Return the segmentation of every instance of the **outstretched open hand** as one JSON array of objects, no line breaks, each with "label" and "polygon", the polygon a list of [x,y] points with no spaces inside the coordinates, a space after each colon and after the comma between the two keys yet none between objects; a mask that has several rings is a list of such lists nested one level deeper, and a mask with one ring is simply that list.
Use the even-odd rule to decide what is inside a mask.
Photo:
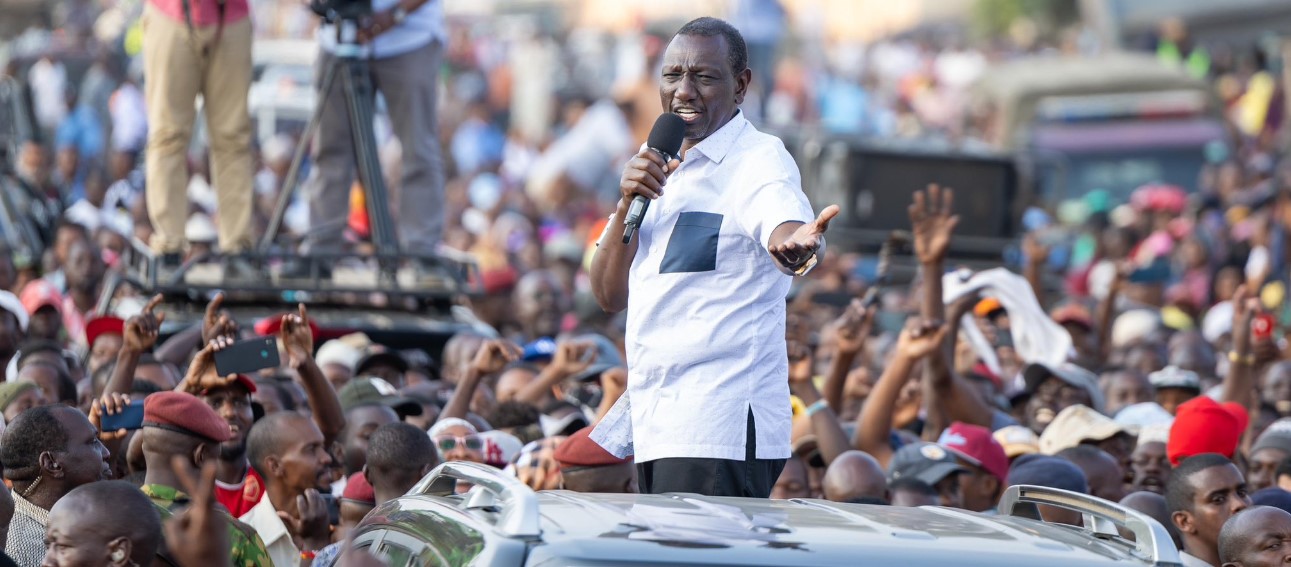
[{"label": "outstretched open hand", "polygon": [[830,205],[823,210],[815,220],[801,225],[786,239],[778,244],[772,244],[768,250],[775,260],[782,266],[791,270],[798,269],[810,259],[822,245],[823,237],[831,220],[839,214],[840,210],[839,205]]}]

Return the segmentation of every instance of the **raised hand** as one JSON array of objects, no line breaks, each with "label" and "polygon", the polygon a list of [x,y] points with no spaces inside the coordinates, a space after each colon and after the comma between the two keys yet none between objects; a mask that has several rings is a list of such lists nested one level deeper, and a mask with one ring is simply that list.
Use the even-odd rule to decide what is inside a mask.
[{"label": "raised hand", "polygon": [[294,516],[284,511],[277,511],[279,517],[287,527],[295,540],[299,549],[314,550],[319,550],[330,544],[330,535],[329,514],[326,503],[317,489],[306,489],[304,494],[296,496],[297,514]]},{"label": "raised hand", "polygon": [[810,260],[822,244],[824,235],[831,220],[839,214],[840,208],[836,205],[831,205],[822,210],[815,220],[801,225],[784,241],[778,244],[772,244],[768,250],[775,260],[782,266],[791,270],[797,269]]},{"label": "raised hand", "polygon": [[948,327],[940,322],[926,322],[916,317],[911,317],[898,339],[897,346],[898,355],[910,360],[919,360],[934,352],[940,345]]},{"label": "raised hand", "polygon": [[606,396],[609,396],[611,392],[615,393],[616,397],[626,391],[628,375],[627,369],[622,367],[616,367],[607,370],[601,374],[600,381],[601,387]]},{"label": "raised hand", "polygon": [[131,402],[129,395],[122,393],[104,394],[101,399],[92,401],[88,419],[98,433],[99,439],[104,443],[121,440],[128,434],[128,429],[119,429],[115,431],[102,431],[102,416],[107,415],[115,415],[122,412]]},{"label": "raised hand", "polygon": [[163,529],[168,551],[181,567],[198,567],[208,565],[231,565],[227,522],[215,509],[214,487],[216,475],[216,459],[207,459],[202,468],[199,479],[192,479],[186,472],[183,456],[173,456],[171,466],[183,489],[191,497],[189,506],[165,522]]},{"label": "raised hand", "polygon": [[877,306],[866,307],[859,299],[854,299],[840,317],[835,321],[836,329],[836,342],[839,352],[853,354],[858,353],[863,347],[871,332],[877,310]]},{"label": "raised hand", "polygon": [[139,315],[129,318],[125,323],[123,339],[123,349],[140,354],[154,347],[158,339],[160,327],[165,317],[165,313],[155,314],[155,309],[163,301],[163,296],[158,294],[147,303]]},{"label": "raised hand", "polygon": [[499,372],[508,364],[520,358],[523,354],[523,350],[517,345],[510,341],[499,339],[484,342],[476,353],[470,368],[480,376],[492,374]]},{"label": "raised hand", "polygon": [[231,375],[223,377],[218,376],[214,362],[214,353],[231,345],[235,342],[231,337],[219,336],[205,346],[194,358],[190,364],[186,375],[180,384],[179,390],[197,395],[206,390],[227,386],[231,384],[237,380],[237,375]]},{"label": "raised hand", "polygon": [[597,354],[595,342],[586,340],[563,340],[558,342],[551,366],[564,376],[570,376],[581,372],[589,367],[595,361]]},{"label": "raised hand", "polygon": [[913,197],[913,204],[907,209],[912,226],[915,253],[922,264],[931,264],[943,261],[947,253],[953,232],[959,221],[959,217],[953,214],[954,192],[949,188],[943,189],[935,184],[930,184],[925,191],[915,190]]},{"label": "raised hand", "polygon": [[1242,284],[1237,287],[1231,302],[1233,306],[1232,348],[1233,352],[1241,356],[1251,355],[1253,345],[1252,328],[1252,321],[1260,309],[1260,303],[1258,299],[1252,296],[1246,285]]},{"label": "raised hand", "polygon": [[288,357],[288,364],[294,368],[301,366],[312,357],[314,350],[314,342],[305,305],[300,303],[296,314],[286,314],[282,316],[279,334]]},{"label": "raised hand", "polygon": [[1051,251],[1049,247],[1040,242],[1039,238],[1033,233],[1029,233],[1023,238],[1022,247],[1027,262],[1036,265],[1044,264],[1049,258]]},{"label": "raised hand", "polygon": [[224,293],[217,293],[207,305],[203,319],[202,334],[202,344],[208,344],[217,337],[226,336],[237,336],[237,323],[221,309],[224,298]]}]

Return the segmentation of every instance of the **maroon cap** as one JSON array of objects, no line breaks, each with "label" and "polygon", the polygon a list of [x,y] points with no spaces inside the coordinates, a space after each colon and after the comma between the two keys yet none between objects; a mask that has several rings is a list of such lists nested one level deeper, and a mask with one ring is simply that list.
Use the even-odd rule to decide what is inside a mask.
[{"label": "maroon cap", "polygon": [[124,335],[124,327],[125,321],[120,318],[112,316],[101,316],[88,321],[85,326],[86,344],[92,347],[97,339],[101,336],[107,334]]},{"label": "maroon cap", "polygon": [[562,470],[589,467],[600,467],[632,462],[632,459],[620,459],[611,454],[589,437],[594,427],[590,426],[581,429],[570,436],[558,446],[554,454],[555,460],[559,463]]},{"label": "maroon cap", "polygon": [[[277,335],[281,328],[282,324],[282,318],[293,313],[282,312],[261,319],[255,323],[254,329],[257,334],[263,336],[272,336]],[[311,319],[307,321],[312,337],[317,341],[320,330],[319,326]]]},{"label": "maroon cap", "polygon": [[347,479],[345,487],[342,494],[342,499],[363,503],[375,505],[376,499],[374,489],[367,479],[365,473],[361,471],[352,475]]},{"label": "maroon cap", "polygon": [[218,443],[232,439],[232,433],[226,421],[217,414],[215,410],[197,397],[183,392],[168,391],[151,394],[145,399],[144,408],[143,427],[155,427],[199,437]]},{"label": "maroon cap", "polygon": [[942,432],[938,443],[972,465],[980,467],[1004,482],[1008,475],[1010,464],[1003,447],[994,439],[991,431],[983,427],[954,421],[950,427]]}]

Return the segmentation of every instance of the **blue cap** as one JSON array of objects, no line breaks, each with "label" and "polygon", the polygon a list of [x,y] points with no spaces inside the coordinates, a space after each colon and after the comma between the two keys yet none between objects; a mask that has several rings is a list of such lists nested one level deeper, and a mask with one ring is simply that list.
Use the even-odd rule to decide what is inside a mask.
[{"label": "blue cap", "polygon": [[1084,472],[1074,464],[1061,458],[1043,455],[1025,455],[1015,460],[1005,483],[1009,486],[1020,485],[1033,485],[1061,489],[1084,494],[1088,494],[1088,483]]},{"label": "blue cap", "polygon": [[556,343],[552,338],[544,337],[531,342],[524,346],[522,358],[523,362],[534,362],[547,361],[551,360],[554,355],[556,348]]}]

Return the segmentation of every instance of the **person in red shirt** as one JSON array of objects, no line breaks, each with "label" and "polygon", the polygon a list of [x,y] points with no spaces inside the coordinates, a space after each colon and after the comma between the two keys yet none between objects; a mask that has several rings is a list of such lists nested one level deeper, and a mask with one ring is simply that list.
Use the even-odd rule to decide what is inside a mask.
[{"label": "person in red shirt", "polygon": [[[179,389],[198,396],[215,410],[228,423],[233,435],[219,446],[215,495],[218,502],[227,508],[234,517],[240,517],[261,501],[265,491],[265,482],[248,462],[246,440],[253,424],[252,395],[256,390],[256,384],[247,376],[221,377],[216,375],[213,362],[214,352],[231,345],[234,340],[220,322],[228,318],[220,313],[221,298],[217,297],[207,308],[203,336],[215,337],[196,357]],[[300,306],[298,313],[277,315],[256,325],[256,331],[266,335],[278,335],[287,354],[284,360],[297,374],[308,396],[314,419],[329,447],[345,423],[338,398],[312,357],[314,337],[318,329],[308,319],[304,306]]]}]

